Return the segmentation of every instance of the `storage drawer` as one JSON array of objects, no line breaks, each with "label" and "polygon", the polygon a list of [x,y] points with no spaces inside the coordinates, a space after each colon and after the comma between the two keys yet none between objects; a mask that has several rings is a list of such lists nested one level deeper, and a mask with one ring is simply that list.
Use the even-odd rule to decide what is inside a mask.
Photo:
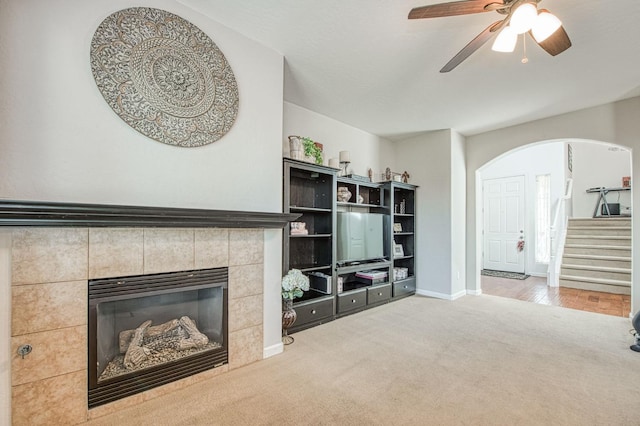
[{"label": "storage drawer", "polygon": [[302,329],[306,326],[323,322],[332,319],[333,315],[333,297],[329,298],[316,301],[308,301],[294,306],[297,315],[297,319],[289,331],[296,331]]},{"label": "storage drawer", "polygon": [[410,278],[403,280],[398,281],[393,283],[393,297],[401,297],[410,295],[415,293],[416,287],[415,277],[410,277]]},{"label": "storage drawer", "polygon": [[343,313],[364,308],[367,302],[367,293],[365,288],[355,290],[347,293],[343,293],[338,295],[337,300],[337,313]]},{"label": "storage drawer", "polygon": [[387,301],[391,298],[391,284],[384,285],[372,287],[367,289],[367,303],[370,305],[379,303]]}]

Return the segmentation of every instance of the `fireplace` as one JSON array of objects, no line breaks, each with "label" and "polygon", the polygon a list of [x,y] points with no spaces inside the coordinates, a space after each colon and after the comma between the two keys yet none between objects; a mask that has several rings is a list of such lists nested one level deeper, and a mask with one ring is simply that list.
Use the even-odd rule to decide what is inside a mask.
[{"label": "fireplace", "polygon": [[[11,288],[11,300],[2,306],[3,322],[11,324],[11,348],[5,360],[11,359],[11,418],[14,424],[55,424],[78,424],[136,406],[141,402],[169,394],[197,383],[202,383],[277,353],[281,348],[274,346],[265,347],[264,305],[271,296],[264,294],[265,278],[276,281],[279,272],[265,267],[264,249],[277,241],[271,230],[278,230],[299,218],[299,214],[230,211],[153,207],[100,205],[0,200],[0,269],[11,270],[11,275],[0,274],[0,285]],[[90,363],[87,353],[89,347],[88,280],[100,280],[106,277],[126,277],[228,267],[227,346],[228,362],[218,367],[220,360],[209,364],[215,367],[161,386],[145,385],[149,389],[99,406],[92,398],[92,408],[88,408],[87,382],[90,377],[97,384],[97,355]],[[29,344],[34,350],[24,358],[15,355],[23,344]],[[136,321],[132,328],[138,328],[144,321]],[[0,416],[0,423],[8,416]]]},{"label": "fireplace", "polygon": [[89,408],[104,404],[223,365],[228,362],[227,307],[228,268],[218,268],[90,280],[88,295],[88,313],[89,375],[88,404]]}]

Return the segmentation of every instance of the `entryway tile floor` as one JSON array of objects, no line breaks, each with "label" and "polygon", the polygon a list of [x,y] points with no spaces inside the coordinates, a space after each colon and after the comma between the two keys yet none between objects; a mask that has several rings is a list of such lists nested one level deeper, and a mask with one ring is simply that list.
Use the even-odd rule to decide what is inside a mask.
[{"label": "entryway tile floor", "polygon": [[599,313],[616,316],[628,317],[631,309],[631,299],[629,295],[623,295],[560,287],[556,288],[547,286],[547,280],[543,277],[529,277],[523,280],[501,278],[485,276],[481,276],[481,283],[482,293],[497,296],[521,300],[540,304],[544,304]]}]

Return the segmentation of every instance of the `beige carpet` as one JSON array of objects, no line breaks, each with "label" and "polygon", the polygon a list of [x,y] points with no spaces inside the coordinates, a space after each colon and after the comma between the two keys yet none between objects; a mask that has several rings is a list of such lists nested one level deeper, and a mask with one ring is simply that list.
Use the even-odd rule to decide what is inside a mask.
[{"label": "beige carpet", "polygon": [[295,344],[286,347],[283,354],[233,371],[175,393],[89,423],[96,425],[332,425],[636,425],[640,424],[640,354],[628,349],[633,341],[629,319],[524,302],[491,296],[467,296],[453,302],[415,296],[295,334]]}]

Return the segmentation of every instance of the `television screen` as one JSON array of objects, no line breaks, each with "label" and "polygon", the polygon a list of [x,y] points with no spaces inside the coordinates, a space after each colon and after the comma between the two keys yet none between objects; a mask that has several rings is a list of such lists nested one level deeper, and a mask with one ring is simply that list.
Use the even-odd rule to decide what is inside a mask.
[{"label": "television screen", "polygon": [[348,212],[337,212],[337,261],[341,263],[380,259],[384,257],[384,240],[383,236],[384,218],[384,214],[370,213]]}]

